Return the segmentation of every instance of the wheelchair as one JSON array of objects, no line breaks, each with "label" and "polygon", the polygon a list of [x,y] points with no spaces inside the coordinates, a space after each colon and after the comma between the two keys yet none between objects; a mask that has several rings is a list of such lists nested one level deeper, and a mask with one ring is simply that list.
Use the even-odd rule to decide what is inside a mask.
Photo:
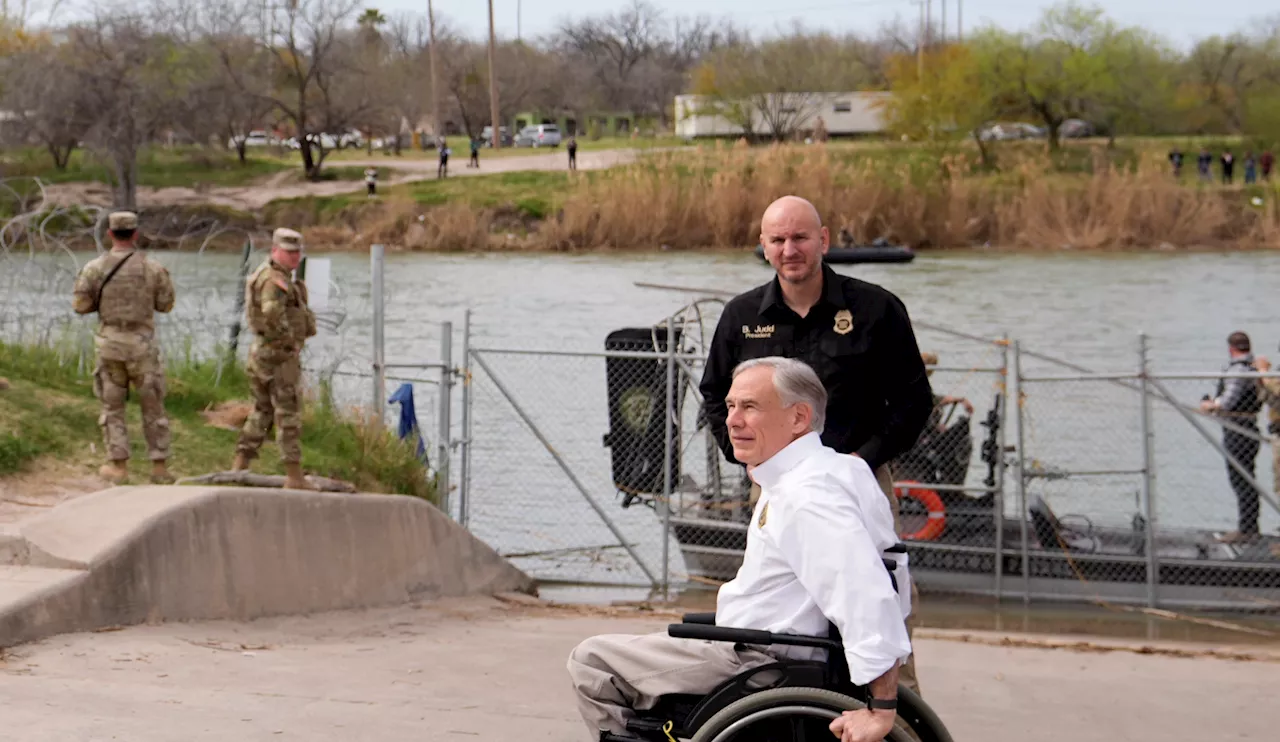
[{"label": "wheelchair", "polygon": [[[726,680],[707,694],[671,694],[660,697],[653,708],[637,712],[627,725],[629,736],[601,732],[600,742],[792,742],[835,742],[828,725],[844,711],[863,709],[870,689],[851,682],[838,629],[829,623],[827,637],[806,636],[715,626],[715,613],[684,613],[681,623],[668,625],[669,636],[759,646],[784,645],[827,649],[826,660],[781,659]],[[938,716],[918,695],[900,684],[896,724],[885,739],[891,742],[952,742],[952,738]],[[895,560],[883,559],[896,591]],[[898,544],[887,551],[905,553],[905,544]]]}]

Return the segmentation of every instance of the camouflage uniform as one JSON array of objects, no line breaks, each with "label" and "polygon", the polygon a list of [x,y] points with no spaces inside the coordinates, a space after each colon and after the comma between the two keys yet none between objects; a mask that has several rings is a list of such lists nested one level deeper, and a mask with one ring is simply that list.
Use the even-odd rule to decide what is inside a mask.
[{"label": "camouflage uniform", "polygon": [[[316,334],[315,315],[309,308],[306,285],[292,280],[291,271],[268,258],[246,281],[246,304],[248,324],[256,336],[250,351],[247,369],[255,405],[242,430],[237,446],[237,468],[255,458],[274,421],[282,460],[291,473],[301,462],[300,433],[300,354],[306,339]],[[278,229],[273,236],[273,245],[289,251],[301,251],[301,235],[292,230]]]},{"label": "camouflage uniform", "polygon": [[[175,291],[167,268],[143,254],[130,243],[117,241],[110,252],[91,261],[79,272],[73,290],[73,308],[79,314],[98,312],[100,323],[95,339],[97,362],[94,374],[94,391],[101,404],[100,424],[108,457],[113,464],[103,468],[103,475],[123,482],[124,464],[130,457],[125,417],[125,404],[131,384],[139,395],[144,435],[148,445],[148,456],[154,463],[153,481],[172,482],[163,467],[170,451],[170,430],[163,404],[166,386],[159,345],[155,337],[154,312],[171,312],[175,302]],[[109,216],[109,230],[137,230],[137,217],[132,212],[116,212]]]}]

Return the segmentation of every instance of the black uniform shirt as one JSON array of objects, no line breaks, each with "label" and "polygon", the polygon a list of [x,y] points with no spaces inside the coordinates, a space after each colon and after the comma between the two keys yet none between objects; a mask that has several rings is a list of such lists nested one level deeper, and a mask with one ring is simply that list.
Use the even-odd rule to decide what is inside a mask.
[{"label": "black uniform shirt", "polygon": [[778,278],[729,300],[715,330],[700,388],[712,432],[728,460],[736,463],[726,427],[727,407],[725,399],[731,386],[734,366],[745,360],[768,356],[782,356],[806,361],[816,372],[829,394],[822,442],[841,453],[857,453],[875,470],[915,444],[933,407],[932,393],[905,306],[895,295],[879,286],[838,274],[823,263],[824,294],[803,319],[785,304]]}]

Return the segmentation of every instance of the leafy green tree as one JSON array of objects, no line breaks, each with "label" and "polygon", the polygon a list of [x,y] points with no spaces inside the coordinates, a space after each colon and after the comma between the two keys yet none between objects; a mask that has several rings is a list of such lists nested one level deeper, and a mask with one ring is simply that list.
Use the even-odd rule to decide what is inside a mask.
[{"label": "leafy green tree", "polygon": [[897,55],[891,58],[886,66],[886,73],[893,96],[885,103],[883,110],[888,129],[895,134],[917,142],[924,142],[941,157],[967,137],[972,137],[977,144],[984,166],[991,166],[989,150],[979,131],[995,116],[995,109],[984,88],[977,61],[969,48],[961,45],[950,45],[930,52],[921,60],[914,55]]}]

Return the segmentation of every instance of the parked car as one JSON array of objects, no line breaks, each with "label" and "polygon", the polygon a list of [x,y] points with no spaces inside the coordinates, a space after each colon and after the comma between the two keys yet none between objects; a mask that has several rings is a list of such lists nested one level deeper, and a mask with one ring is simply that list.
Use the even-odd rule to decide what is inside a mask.
[{"label": "parked car", "polygon": [[277,145],[282,142],[269,135],[268,131],[260,130],[254,130],[245,135],[229,138],[227,144],[228,149],[236,149],[239,140],[243,140],[245,147],[259,147]]},{"label": "parked car", "polygon": [[525,127],[517,136],[514,143],[516,147],[558,147],[561,142],[561,134],[557,126],[553,124],[538,124]]},{"label": "parked car", "polygon": [[1044,138],[1047,134],[1044,128],[1021,122],[1003,122],[990,125],[979,131],[979,137],[984,141],[1001,141],[1027,139]]},{"label": "parked car", "polygon": [[1094,126],[1089,122],[1079,119],[1068,119],[1059,126],[1059,136],[1063,138],[1082,138],[1094,136],[1096,132]]},{"label": "parked car", "polygon": [[[499,136],[501,141],[501,145],[508,147],[513,145],[513,138],[507,127],[504,126],[499,128]],[[492,126],[485,126],[482,130],[480,137],[483,142],[485,147],[492,147]]]}]

